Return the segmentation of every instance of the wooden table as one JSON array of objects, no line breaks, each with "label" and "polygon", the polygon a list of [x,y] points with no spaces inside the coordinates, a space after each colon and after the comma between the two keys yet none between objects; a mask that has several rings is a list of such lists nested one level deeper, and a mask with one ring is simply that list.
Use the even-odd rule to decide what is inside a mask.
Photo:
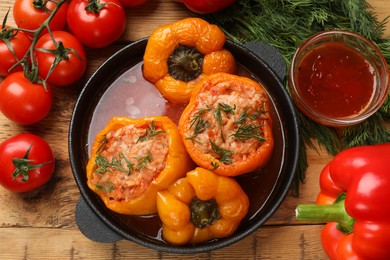
[{"label": "wooden table", "polygon": [[[38,124],[31,126],[19,126],[0,115],[0,141],[21,132],[32,132],[45,138],[52,147],[56,160],[56,168],[54,176],[46,188],[35,193],[23,194],[12,193],[0,186],[0,259],[166,259],[292,259],[327,259],[320,242],[320,232],[323,225],[304,225],[295,221],[294,210],[299,203],[313,203],[319,190],[318,180],[319,174],[324,165],[332,159],[324,150],[308,150],[308,158],[309,166],[305,183],[301,187],[299,198],[288,195],[282,205],[266,224],[248,237],[235,244],[223,249],[197,255],[178,255],[158,252],[131,242],[122,240],[114,243],[97,243],[86,238],[79,230],[75,221],[75,208],[80,196],[69,163],[67,143],[69,121],[75,101],[82,86],[101,63],[126,43],[147,36],[157,27],[192,15],[180,4],[166,0],[152,1],[141,8],[127,9],[127,29],[120,41],[113,46],[100,50],[87,50],[89,63],[87,73],[79,83],[66,89],[56,89],[54,93],[54,105],[48,117]],[[390,14],[390,0],[370,0],[380,20]],[[12,10],[13,0],[0,0],[0,20],[4,17],[8,9]],[[388,24],[385,35],[390,37],[390,24]],[[10,24],[14,25],[11,11],[9,18]]]}]

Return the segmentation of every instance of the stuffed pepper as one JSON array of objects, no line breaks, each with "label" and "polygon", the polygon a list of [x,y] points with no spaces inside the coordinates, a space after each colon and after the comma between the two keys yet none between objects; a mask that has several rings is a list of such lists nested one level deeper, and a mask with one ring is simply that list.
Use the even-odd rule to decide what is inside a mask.
[{"label": "stuffed pepper", "polygon": [[328,222],[323,229],[321,235],[322,244],[325,251],[331,259],[344,260],[350,259],[379,260],[385,260],[390,259],[390,209],[388,202],[390,195],[390,178],[389,165],[390,143],[377,145],[356,147],[345,150],[336,156],[321,172],[320,183],[321,190],[317,198],[317,205],[298,205],[296,213],[299,220],[305,221]]},{"label": "stuffed pepper", "polygon": [[253,171],[265,165],[272,154],[274,143],[272,131],[272,124],[269,99],[265,90],[260,84],[249,78],[225,73],[216,73],[207,77],[196,85],[189,103],[184,110],[179,122],[179,129],[188,152],[195,163],[203,168],[211,170],[218,174],[228,176],[235,176]]},{"label": "stuffed pepper", "polygon": [[233,178],[217,175],[212,172],[199,167],[194,170],[188,172],[186,177],[178,180],[165,190],[158,192],[157,199],[157,204],[158,214],[162,222],[163,229],[162,232],[163,237],[167,242],[178,245],[198,243],[208,241],[213,239],[226,237],[235,232],[242,220],[246,216],[249,206],[249,199],[238,183]]},{"label": "stuffed pepper", "polygon": [[177,127],[168,117],[162,116],[135,119],[124,117],[115,117],[111,119],[103,130],[97,134],[91,150],[91,155],[86,168],[89,188],[99,195],[107,207],[116,212],[124,214],[151,214],[156,212],[156,195],[157,191],[164,189],[172,183],[185,175],[191,165],[191,161],[181,140]]},{"label": "stuffed pepper", "polygon": [[163,96],[168,100],[175,103],[188,103],[195,83],[207,75],[217,72],[221,72],[234,73],[236,69],[235,60],[232,54],[227,50],[223,48],[225,41],[225,36],[218,26],[210,24],[199,18],[187,18],[176,22],[163,26],[154,31],[148,40],[143,60],[143,74],[145,79],[153,83]]}]

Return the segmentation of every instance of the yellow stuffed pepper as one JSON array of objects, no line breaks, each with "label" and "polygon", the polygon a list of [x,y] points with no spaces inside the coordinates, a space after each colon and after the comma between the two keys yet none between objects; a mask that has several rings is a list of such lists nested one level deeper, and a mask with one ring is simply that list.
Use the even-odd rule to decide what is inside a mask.
[{"label": "yellow stuffed pepper", "polygon": [[97,134],[91,150],[91,155],[86,168],[89,188],[99,195],[108,208],[118,213],[139,215],[144,214],[151,214],[156,212],[156,193],[160,190],[167,188],[171,183],[184,176],[192,164],[181,140],[177,127],[168,117],[162,116],[135,119],[124,117],[115,117],[111,119],[103,130]]},{"label": "yellow stuffed pepper", "polygon": [[233,178],[217,175],[212,172],[199,167],[194,170],[188,172],[186,177],[178,180],[165,190],[158,192],[157,197],[157,204],[158,214],[162,222],[163,229],[162,234],[164,239],[171,244],[179,245],[205,242],[212,239],[226,237],[234,233],[242,220],[247,214],[249,206],[249,199],[238,183]]},{"label": "yellow stuffed pepper", "polygon": [[163,26],[154,31],[148,40],[143,60],[143,74],[146,79],[155,85],[162,95],[168,100],[175,103],[186,103],[189,101],[194,84],[207,75],[217,72],[221,72],[234,73],[236,69],[235,59],[229,51],[223,48],[225,41],[225,35],[219,27],[211,24],[199,18],[187,18],[176,22]]}]

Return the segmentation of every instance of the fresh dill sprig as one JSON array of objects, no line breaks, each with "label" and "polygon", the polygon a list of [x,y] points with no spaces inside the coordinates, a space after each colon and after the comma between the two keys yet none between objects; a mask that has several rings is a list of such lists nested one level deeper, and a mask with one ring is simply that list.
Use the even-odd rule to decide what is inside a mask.
[{"label": "fresh dill sprig", "polygon": [[227,113],[225,114],[230,114],[234,115],[235,114],[236,106],[235,104],[233,107],[228,104],[220,103],[219,102],[217,108],[213,110],[210,108],[213,112],[217,123],[221,129],[220,131],[221,135],[222,141],[225,142],[225,139],[223,134],[222,123],[222,116],[221,111]]},{"label": "fresh dill sprig", "polygon": [[164,132],[166,131],[162,130],[157,131],[153,120],[152,122],[149,126],[149,129],[146,129],[145,135],[138,138],[137,143],[140,142],[144,142],[150,140],[150,138],[151,138],[162,133],[166,133]]},{"label": "fresh dill sprig", "polygon": [[234,115],[235,113],[236,105],[233,106],[233,107],[228,104],[220,103],[218,103],[218,107],[215,110],[209,109],[213,111],[217,123],[221,128],[222,124],[222,116],[221,111],[227,113],[225,114],[230,114]]},{"label": "fresh dill sprig", "polygon": [[258,141],[263,142],[266,140],[261,134],[258,126],[253,123],[248,123],[250,124],[242,124],[238,127],[237,132],[231,135],[241,141],[245,141],[250,139],[252,138],[256,138]]},{"label": "fresh dill sprig", "polygon": [[116,186],[112,183],[110,181],[106,181],[100,184],[96,184],[95,187],[99,190],[104,193],[109,193],[113,190],[116,189]]},{"label": "fresh dill sprig", "polygon": [[[376,15],[367,1],[363,0],[238,0],[236,3],[220,12],[204,15],[204,19],[211,23],[217,24],[231,40],[244,44],[251,41],[260,41],[265,42],[276,48],[282,55],[288,68],[297,48],[302,42],[312,35],[320,31],[332,29],[346,30],[356,32],[373,41],[379,48],[390,65],[390,39],[383,39],[384,26],[388,20],[378,21]],[[293,195],[299,195],[299,183],[304,180],[307,167],[306,146],[316,148],[311,140],[316,139],[330,154],[334,155],[344,149],[360,145],[366,145],[390,142],[390,133],[384,122],[390,121],[390,98],[388,98],[378,112],[362,123],[354,126],[344,128],[341,135],[334,129],[316,123],[297,110],[298,119],[301,137],[301,146],[299,152],[299,157],[297,177],[293,185]],[[289,82],[285,81],[286,88]]]},{"label": "fresh dill sprig", "polygon": [[[114,170],[128,173],[129,175],[132,171],[132,167],[135,166],[127,159],[125,155],[121,152],[118,157],[112,157],[111,162],[105,157],[99,154],[96,157],[95,162],[97,167],[94,171],[99,174],[103,174],[108,171],[112,171]],[[122,158],[126,163],[127,168],[125,168],[122,164]]]},{"label": "fresh dill sprig", "polygon": [[105,133],[102,137],[103,138],[99,141],[100,143],[100,145],[96,153],[97,153],[97,154],[101,152],[101,151],[105,146],[107,143],[107,137]]},{"label": "fresh dill sprig", "polygon": [[210,140],[211,148],[212,146],[212,151],[220,157],[219,160],[221,162],[227,163],[228,164],[232,164],[232,162],[230,158],[231,155],[233,155],[233,152],[229,150],[218,146],[214,141]]},{"label": "fresh dill sprig", "polygon": [[230,114],[234,115],[235,114],[236,106],[234,103],[233,107],[228,104],[222,103],[218,103],[218,110],[225,112],[226,114]]},{"label": "fresh dill sprig", "polygon": [[207,125],[209,125],[207,121],[203,119],[203,115],[207,112],[211,111],[214,115],[216,121],[219,126],[220,126],[221,130],[221,137],[224,142],[224,138],[222,130],[222,116],[221,111],[227,113],[225,114],[230,114],[235,115],[236,105],[230,106],[229,104],[219,103],[218,104],[216,109],[214,109],[208,106],[205,108],[199,108],[196,112],[192,117],[190,123],[190,129],[193,128],[193,134],[190,136],[186,138],[186,139],[198,142],[195,138],[197,136],[209,126]]},{"label": "fresh dill sprig", "polygon": [[[370,117],[366,120],[359,124],[354,127],[345,128],[342,134],[342,138],[344,141],[342,149],[346,149],[352,147],[366,145],[372,145],[376,144],[383,143],[383,140],[387,140],[390,141],[390,133],[387,129],[383,127],[383,119],[379,113]],[[356,135],[356,131],[360,131],[361,134]]]},{"label": "fresh dill sprig", "polygon": [[248,118],[250,120],[255,120],[260,116],[266,113],[267,111],[264,110],[264,103],[263,103],[257,108],[257,112],[252,114],[248,114],[248,112],[249,108],[243,110],[236,121],[233,123],[238,124],[244,124]]},{"label": "fresh dill sprig", "polygon": [[212,171],[218,169],[219,165],[215,162],[211,162],[210,164],[212,167],[211,171],[212,169]]},{"label": "fresh dill sprig", "polygon": [[193,128],[194,128],[192,136],[186,138],[186,139],[194,141],[196,141],[195,138],[203,131],[207,128],[208,124],[209,123],[202,118],[205,112],[209,111],[211,109],[209,108],[200,108],[202,109],[198,109],[196,113],[192,116],[190,123],[190,129]]},{"label": "fresh dill sprig", "polygon": [[138,159],[139,159],[139,161],[137,165],[135,170],[137,171],[141,171],[142,169],[146,167],[146,165],[152,161],[152,155],[151,151],[148,151],[148,154],[144,156],[138,156],[133,158]]},{"label": "fresh dill sprig", "polygon": [[248,114],[248,112],[249,108],[248,108],[244,110],[243,111],[239,116],[238,119],[233,123],[237,124],[241,124],[245,123],[247,119],[255,120],[257,117],[257,115],[252,114]]}]

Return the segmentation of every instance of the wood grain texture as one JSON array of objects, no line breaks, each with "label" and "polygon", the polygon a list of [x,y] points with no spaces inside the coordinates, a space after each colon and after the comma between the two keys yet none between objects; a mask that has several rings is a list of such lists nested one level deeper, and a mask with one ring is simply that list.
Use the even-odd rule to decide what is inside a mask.
[{"label": "wood grain texture", "polygon": [[[333,158],[323,150],[308,150],[309,167],[305,183],[301,187],[301,195],[298,199],[289,194],[276,212],[266,224],[247,238],[231,246],[213,252],[195,255],[176,255],[155,251],[127,241],[103,244],[90,241],[78,230],[75,220],[75,208],[80,196],[69,163],[67,138],[70,119],[75,102],[83,85],[102,62],[127,43],[148,36],[156,27],[193,15],[182,4],[167,0],[151,0],[146,6],[127,10],[127,29],[119,42],[112,46],[101,50],[86,49],[89,63],[87,73],[76,85],[65,89],[55,89],[53,107],[48,117],[36,125],[30,126],[21,126],[13,123],[0,114],[0,141],[21,132],[32,132],[46,139],[52,148],[56,159],[56,168],[54,176],[46,186],[34,192],[25,194],[11,193],[0,186],[0,259],[144,259],[304,259],[326,259],[320,243],[319,235],[323,225],[307,225],[295,221],[294,214],[295,207],[302,203],[314,203],[319,189],[318,178],[321,169]],[[390,0],[369,0],[381,21],[390,14]],[[0,19],[10,9],[9,24],[13,25],[12,10],[13,0],[0,0]],[[390,24],[386,28],[385,36],[390,37]]]},{"label": "wood grain texture", "polygon": [[[56,228],[2,228],[0,237],[1,259],[11,260],[16,259],[108,259],[179,259],[183,260],[188,259],[303,259],[315,259],[319,260],[327,258],[323,251],[318,249],[321,247],[319,235],[322,226],[316,225],[311,225],[309,226],[289,226],[263,227],[259,229],[252,235],[232,245],[225,248],[206,253],[184,255],[159,252],[128,241],[120,241],[112,243],[98,243],[90,241],[76,229]],[[8,238],[12,237],[12,243]]]}]

